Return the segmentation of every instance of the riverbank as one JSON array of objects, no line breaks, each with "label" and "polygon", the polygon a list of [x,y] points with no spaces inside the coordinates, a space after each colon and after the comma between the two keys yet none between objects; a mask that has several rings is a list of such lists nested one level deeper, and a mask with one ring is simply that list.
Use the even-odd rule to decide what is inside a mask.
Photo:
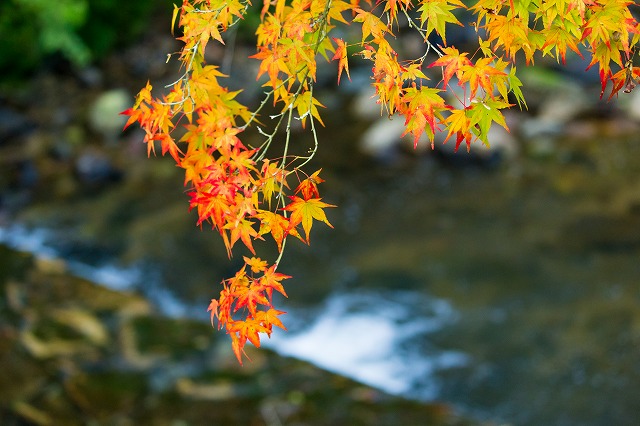
[{"label": "riverbank", "polygon": [[0,417],[3,425],[111,424],[186,425],[212,424],[221,425],[315,425],[338,424],[361,425],[469,425],[476,424],[457,417],[451,408],[442,404],[423,404],[391,396],[343,377],[323,371],[305,362],[279,356],[270,350],[246,348],[252,361],[240,368],[226,341],[209,324],[193,320],[162,317],[150,302],[138,294],[109,289],[69,274],[65,261],[35,257],[0,246],[0,362],[4,369],[0,377]]}]

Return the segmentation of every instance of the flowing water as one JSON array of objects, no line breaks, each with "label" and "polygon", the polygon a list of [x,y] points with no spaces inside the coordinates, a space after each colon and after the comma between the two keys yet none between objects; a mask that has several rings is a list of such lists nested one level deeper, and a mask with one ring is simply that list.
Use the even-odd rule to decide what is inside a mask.
[{"label": "flowing water", "polygon": [[[361,180],[348,188],[341,203],[342,215],[335,221],[347,224],[326,238],[327,249],[314,251],[303,268],[318,264],[317,271],[304,274],[299,281],[317,280],[333,283],[331,293],[310,313],[300,314],[306,326],[275,339],[274,347],[384,388],[418,398],[436,398],[453,403],[477,417],[527,425],[554,424],[637,424],[640,418],[637,406],[640,396],[640,261],[640,169],[638,159],[640,140],[632,137],[627,140],[564,143],[554,159],[517,161],[505,170],[451,169],[427,160],[408,171]],[[350,191],[360,191],[352,200]]]},{"label": "flowing water", "polygon": [[[447,401],[469,416],[517,425],[636,425],[640,419],[640,261],[640,140],[636,136],[616,141],[600,135],[592,141],[567,141],[557,144],[551,156],[539,157],[524,155],[497,169],[451,167],[428,156],[397,166],[375,166],[369,163],[355,171],[338,164],[325,170],[325,200],[341,206],[328,214],[336,230],[314,226],[311,248],[291,243],[280,270],[296,277],[287,284],[289,299],[281,302],[289,332],[278,332],[265,344],[284,354],[301,358],[374,386],[415,399]],[[202,243],[186,244],[181,238],[201,241],[199,230],[173,231],[161,225],[153,230],[154,235],[167,234],[161,245],[172,264],[153,258],[125,267],[117,266],[117,254],[110,260],[79,259],[60,250],[59,232],[7,227],[0,234],[0,243],[45,255],[70,257],[72,271],[114,287],[140,287],[172,315],[189,314],[206,317],[203,307],[216,287],[202,285],[201,277],[229,271],[220,258],[203,262]],[[140,235],[132,231],[127,238],[134,241]]]}]

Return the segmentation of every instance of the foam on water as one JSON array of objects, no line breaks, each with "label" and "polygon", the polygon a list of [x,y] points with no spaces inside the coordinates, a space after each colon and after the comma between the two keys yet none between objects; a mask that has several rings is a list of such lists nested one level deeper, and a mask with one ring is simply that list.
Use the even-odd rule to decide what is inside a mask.
[{"label": "foam on water", "polygon": [[[106,287],[121,290],[131,289],[141,276],[141,270],[137,267],[125,267],[111,263],[101,263],[97,265],[92,265],[72,260],[65,259],[69,272],[76,276],[90,280]],[[49,242],[53,239],[51,232],[44,229],[28,229],[23,226],[16,225],[9,227],[0,227],[0,243],[18,251],[27,252],[36,257],[47,259],[59,259],[63,257]]]},{"label": "foam on water", "polygon": [[[92,265],[72,259],[66,259],[55,249],[51,243],[55,238],[52,232],[45,229],[35,228],[29,228],[19,225],[13,225],[9,227],[0,227],[0,243],[5,245],[15,250],[29,253],[38,258],[51,259],[63,259],[67,266],[70,274],[119,291],[139,289],[142,282],[148,283],[151,290],[145,293],[159,308],[162,313],[171,317],[179,317],[194,316],[195,309],[182,302],[168,289],[162,285],[160,277],[148,271],[144,271],[140,265],[126,266],[112,262],[102,262]],[[206,318],[205,314],[196,316]]]},{"label": "foam on water", "polygon": [[[271,339],[265,341],[265,345],[284,355],[306,360],[328,370],[354,379],[368,385],[393,393],[428,400],[437,398],[438,388],[434,375],[437,370],[463,365],[468,361],[467,356],[459,352],[429,347],[428,334],[438,330],[455,320],[456,313],[446,301],[429,298],[410,292],[383,294],[368,292],[355,294],[336,294],[330,297],[318,311],[317,319],[302,327],[301,332],[286,332],[274,331]],[[287,322],[295,322],[297,316],[295,310],[289,312]]]}]

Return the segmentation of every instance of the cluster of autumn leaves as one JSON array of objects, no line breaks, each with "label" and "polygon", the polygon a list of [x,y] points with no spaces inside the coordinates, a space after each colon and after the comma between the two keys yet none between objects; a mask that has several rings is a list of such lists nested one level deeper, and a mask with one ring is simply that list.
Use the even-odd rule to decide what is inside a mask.
[{"label": "cluster of autumn leaves", "polygon": [[[318,59],[338,61],[338,84],[343,71],[349,76],[349,52],[372,64],[372,81],[382,113],[404,115],[407,133],[412,135],[416,144],[425,136],[432,145],[437,131],[445,131],[447,140],[455,135],[456,148],[464,141],[467,147],[476,139],[488,145],[487,133],[494,122],[507,129],[501,110],[511,107],[513,101],[526,106],[514,63],[520,51],[527,64],[532,63],[536,52],[564,61],[568,48],[579,55],[590,54],[592,65],[598,64],[603,91],[611,81],[612,94],[633,89],[640,71],[632,62],[640,38],[640,26],[629,10],[630,0],[480,0],[464,3],[459,0],[394,0],[371,2],[355,0],[263,0],[260,24],[256,31],[257,77],[266,89],[264,101],[252,111],[236,100],[237,93],[220,84],[223,75],[217,66],[205,63],[205,49],[210,41],[224,44],[223,32],[239,24],[252,5],[250,0],[184,0],[183,5],[175,8],[172,26],[181,28],[182,51],[172,54],[181,62],[183,74],[158,97],[152,96],[149,82],[140,92],[133,107],[123,113],[129,116],[127,127],[136,121],[144,131],[149,154],[159,146],[164,154],[169,153],[184,171],[191,209],[197,212],[199,225],[208,223],[220,234],[229,254],[239,240],[253,255],[234,277],[223,281],[220,295],[209,304],[212,319],[231,336],[233,350],[241,363],[245,342],[260,346],[260,333],[270,335],[274,326],[285,329],[272,302],[273,290],[287,296],[281,282],[289,277],[276,271],[280,257],[270,264],[256,256],[253,242],[271,236],[281,256],[289,235],[308,243],[314,220],[329,224],[324,209],[334,206],[323,202],[318,191],[319,171],[309,175],[303,169],[319,146],[314,124],[322,122],[314,89]],[[455,11],[474,14],[479,47],[471,54],[446,45],[446,30],[449,25],[461,25]],[[424,41],[425,51],[418,59],[400,59],[393,46],[401,21],[408,31],[416,31]],[[308,156],[294,156],[288,148],[303,141],[292,139],[291,124],[294,119],[309,125],[313,140]],[[350,43],[331,35],[336,24],[359,24],[361,38]],[[260,146],[249,147],[241,141],[242,132],[253,126],[265,140]],[[428,69],[441,69],[441,80],[429,86]],[[268,102],[276,112],[268,124],[260,112]],[[438,35],[444,47],[430,42]],[[288,182],[296,177],[297,185],[291,189]]]}]

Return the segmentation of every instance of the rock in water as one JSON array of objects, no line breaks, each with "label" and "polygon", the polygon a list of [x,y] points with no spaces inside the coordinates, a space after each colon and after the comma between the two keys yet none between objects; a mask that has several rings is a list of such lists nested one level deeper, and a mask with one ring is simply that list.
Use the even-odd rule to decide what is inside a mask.
[{"label": "rock in water", "polygon": [[120,115],[121,112],[131,107],[133,102],[132,98],[126,90],[122,89],[114,89],[103,93],[98,97],[90,108],[89,123],[91,128],[102,135],[107,143],[114,143],[121,132],[127,120],[126,116]]}]

